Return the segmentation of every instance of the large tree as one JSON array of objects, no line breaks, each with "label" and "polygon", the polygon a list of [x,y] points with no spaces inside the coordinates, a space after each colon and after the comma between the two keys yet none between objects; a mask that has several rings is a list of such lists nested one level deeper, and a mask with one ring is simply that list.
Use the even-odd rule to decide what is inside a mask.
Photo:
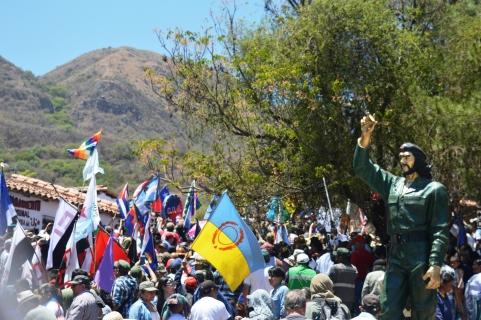
[{"label": "large tree", "polygon": [[481,84],[481,26],[480,7],[474,0],[451,3],[444,1],[414,1],[318,0],[275,15],[268,15],[262,23],[250,29],[236,23],[231,11],[224,21],[216,21],[213,33],[197,34],[177,30],[158,37],[169,54],[170,71],[164,74],[148,72],[155,90],[172,104],[175,110],[184,114],[194,137],[207,137],[213,141],[208,149],[187,152],[182,159],[187,174],[198,178],[214,190],[231,189],[239,204],[258,206],[272,195],[277,194],[287,198],[299,208],[315,208],[325,202],[322,178],[326,177],[334,204],[343,207],[349,197],[364,207],[370,191],[353,175],[351,168],[352,154],[359,132],[359,118],[368,111],[380,121],[373,147],[372,157],[384,168],[398,172],[398,147],[402,142],[411,141],[421,145],[432,159],[436,179],[446,184],[451,192],[461,196],[480,197],[479,187],[481,158],[478,128],[481,118],[479,105]]}]

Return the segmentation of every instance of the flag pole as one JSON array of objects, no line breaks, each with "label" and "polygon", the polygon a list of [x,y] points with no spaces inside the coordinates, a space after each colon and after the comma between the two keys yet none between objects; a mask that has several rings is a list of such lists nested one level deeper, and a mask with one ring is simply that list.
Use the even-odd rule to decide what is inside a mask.
[{"label": "flag pole", "polygon": [[[331,204],[330,200],[327,186],[326,181],[324,176],[323,178],[323,182],[326,194],[329,209],[330,217],[330,225],[333,220],[333,216]],[[332,226],[331,227],[332,229]]]}]

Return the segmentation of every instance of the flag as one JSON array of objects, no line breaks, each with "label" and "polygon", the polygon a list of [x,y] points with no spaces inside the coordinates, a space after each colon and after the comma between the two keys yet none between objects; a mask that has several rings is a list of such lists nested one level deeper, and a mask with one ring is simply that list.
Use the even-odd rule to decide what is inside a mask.
[{"label": "flag", "polygon": [[75,241],[85,238],[96,230],[100,222],[100,217],[98,209],[97,200],[97,194],[96,179],[94,175],[90,181],[89,185],[83,206],[81,210],[75,230]]},{"label": "flag", "polygon": [[83,177],[84,181],[86,181],[90,179],[96,175],[98,173],[104,174],[104,170],[100,167],[99,162],[98,152],[97,149],[94,149],[91,156],[88,158],[83,170]]},{"label": "flag", "polygon": [[0,236],[2,236],[6,233],[7,227],[13,223],[12,218],[16,216],[16,212],[10,198],[8,190],[6,183],[5,176],[2,171],[0,174]]},{"label": "flag", "polygon": [[[102,228],[100,228],[96,236],[95,242],[94,261],[94,272],[98,269],[102,260],[102,257],[106,251],[110,237],[108,233]],[[130,260],[127,254],[121,245],[120,245],[114,238],[112,242],[112,246],[113,262],[117,261],[121,259],[130,262]]]},{"label": "flag", "polygon": [[221,196],[218,204],[212,213],[209,219],[195,240],[192,245],[192,249],[202,256],[214,266],[220,273],[231,290],[235,291],[237,288],[250,273],[265,267],[265,264],[258,241],[249,227],[240,216],[230,199],[226,191]]},{"label": "flag", "polygon": [[129,211],[128,191],[128,184],[127,182],[120,192],[116,200],[118,207],[119,212],[121,219],[126,219],[128,211]]},{"label": "flag", "polygon": [[113,246],[114,240],[111,234],[110,236],[100,264],[95,274],[94,280],[100,288],[108,293],[112,292],[111,291],[114,280],[115,279],[113,269],[114,264],[113,251]]},{"label": "flag", "polygon": [[36,283],[42,284],[42,283],[46,282],[47,278],[46,269],[42,262],[42,256],[41,247],[38,243],[35,248],[33,256],[31,261],[33,272],[34,278],[35,276]]},{"label": "flag", "polygon": [[267,220],[273,222],[280,224],[282,224],[286,222],[289,218],[289,214],[282,204],[282,203],[279,198],[280,197],[273,196],[275,197],[272,197],[270,202],[268,206],[268,210],[266,216],[267,216]]},{"label": "flag", "polygon": [[89,236],[77,242],[76,247],[78,258],[79,264],[81,269],[90,273],[93,267],[93,239],[92,234],[89,234]]},{"label": "flag", "polygon": [[64,252],[71,233],[72,232],[77,214],[77,209],[68,204],[63,199],[59,199],[59,206],[55,215],[54,223],[50,237],[47,260],[46,265],[46,269],[50,269],[53,268],[58,269],[61,263]]},{"label": "flag", "polygon": [[200,208],[200,204],[195,187],[195,180],[194,180],[191,185],[186,201],[183,212],[184,225],[183,226],[185,231],[188,232],[191,227],[191,219],[195,216],[196,210]]},{"label": "flag", "polygon": [[213,195],[213,196],[210,203],[209,204],[208,208],[207,208],[203,218],[203,220],[208,220],[210,216],[210,215],[215,208],[218,202],[220,197],[216,195]]},{"label": "flag", "polygon": [[174,194],[170,194],[165,198],[163,206],[164,212],[163,216],[165,217],[163,218],[168,218],[175,223],[176,221],[177,223],[178,218],[182,216],[183,210],[183,205],[181,200],[180,197]]},{"label": "flag", "polygon": [[150,230],[150,225],[151,217],[150,214],[147,222],[144,235],[142,244],[141,255],[144,254],[150,265],[152,269],[152,270],[156,270],[157,268],[158,261],[157,260],[156,253],[154,247],[153,236]]},{"label": "flag", "polygon": [[127,219],[126,219],[125,223],[125,227],[127,230],[127,235],[136,238],[136,231],[140,232],[140,235],[143,236],[146,223],[149,216],[148,214],[142,214],[135,204],[136,203],[133,203],[128,213]]},{"label": "flag", "polygon": [[153,211],[158,214],[163,212],[163,203],[165,199],[170,193],[168,188],[165,184],[160,190],[158,188],[157,193],[157,194],[155,199],[151,206]]},{"label": "flag", "polygon": [[148,180],[144,182],[138,187],[134,193],[134,202],[142,215],[144,215],[150,212],[151,206],[155,199],[156,199],[158,187],[159,180],[158,176],[154,175]]},{"label": "flag", "polygon": [[87,160],[89,156],[91,156],[101,138],[101,131],[99,131],[85,141],[76,149],[68,149],[68,153],[72,156],[83,160]]},{"label": "flag", "polygon": [[84,181],[91,179],[95,174],[100,173],[104,174],[104,170],[100,167],[97,149],[96,147],[101,138],[101,131],[99,131],[81,144],[77,149],[67,149],[68,153],[72,156],[83,160],[87,160],[83,170],[83,175]]},{"label": "flag", "polygon": [[[77,248],[75,240],[75,232],[74,230],[71,234],[67,244],[63,259],[64,261],[65,270],[64,279],[64,284],[72,279],[72,271],[79,268],[79,264],[77,252]],[[75,230],[75,226],[74,229]]]},{"label": "flag", "polygon": [[32,257],[34,253],[34,249],[31,244],[30,239],[26,237],[23,229],[19,223],[18,223],[15,228],[10,249],[7,260],[5,264],[3,273],[1,281],[2,286],[15,283],[18,280],[22,278],[23,266],[25,262],[30,262]]},{"label": "flag", "polygon": [[282,242],[286,243],[288,245],[290,244],[287,228],[284,224],[280,224],[282,225],[276,226],[275,239],[275,244]]}]

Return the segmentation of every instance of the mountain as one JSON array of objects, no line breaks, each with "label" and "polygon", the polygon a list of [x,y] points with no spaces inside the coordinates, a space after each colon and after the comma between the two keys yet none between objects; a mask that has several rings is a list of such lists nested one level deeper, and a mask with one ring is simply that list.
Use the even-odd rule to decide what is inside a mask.
[{"label": "mountain", "polygon": [[153,92],[145,73],[146,68],[150,68],[159,73],[166,72],[168,60],[162,55],[152,52],[127,47],[99,49],[85,54],[55,69],[41,77],[35,77],[32,73],[23,71],[0,56],[0,161],[7,161],[13,171],[66,185],[76,185],[81,184],[80,178],[83,161],[67,158],[66,149],[76,147],[84,140],[99,129],[103,129],[103,137],[99,147],[102,163],[107,172],[102,182],[116,188],[128,180],[138,182],[148,175],[145,169],[140,167],[134,155],[136,141],[154,138],[162,138],[183,151],[192,146],[187,136],[182,120],[167,103]]},{"label": "mountain", "polygon": [[110,48],[97,50],[87,53],[68,63],[59,67],[40,78],[40,82],[45,85],[55,84],[66,88],[68,93],[70,119],[75,123],[77,128],[83,132],[92,132],[104,127],[105,136],[115,140],[129,140],[140,138],[162,137],[170,140],[174,138],[181,140],[185,139],[176,116],[170,113],[165,102],[152,92],[148,79],[145,75],[145,68],[150,68],[162,73],[166,66],[162,55],[156,53],[125,47],[116,49]]}]

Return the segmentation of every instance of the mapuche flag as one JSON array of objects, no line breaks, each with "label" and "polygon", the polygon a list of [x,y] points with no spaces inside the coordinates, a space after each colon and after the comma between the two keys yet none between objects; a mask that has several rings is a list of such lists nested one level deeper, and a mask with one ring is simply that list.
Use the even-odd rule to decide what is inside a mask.
[{"label": "mapuche flag", "polygon": [[257,270],[264,268],[265,264],[258,241],[249,227],[240,216],[226,192],[224,192],[221,197],[217,205],[192,245],[192,249],[197,252],[218,270],[231,290],[235,291],[238,287],[249,274]]}]

